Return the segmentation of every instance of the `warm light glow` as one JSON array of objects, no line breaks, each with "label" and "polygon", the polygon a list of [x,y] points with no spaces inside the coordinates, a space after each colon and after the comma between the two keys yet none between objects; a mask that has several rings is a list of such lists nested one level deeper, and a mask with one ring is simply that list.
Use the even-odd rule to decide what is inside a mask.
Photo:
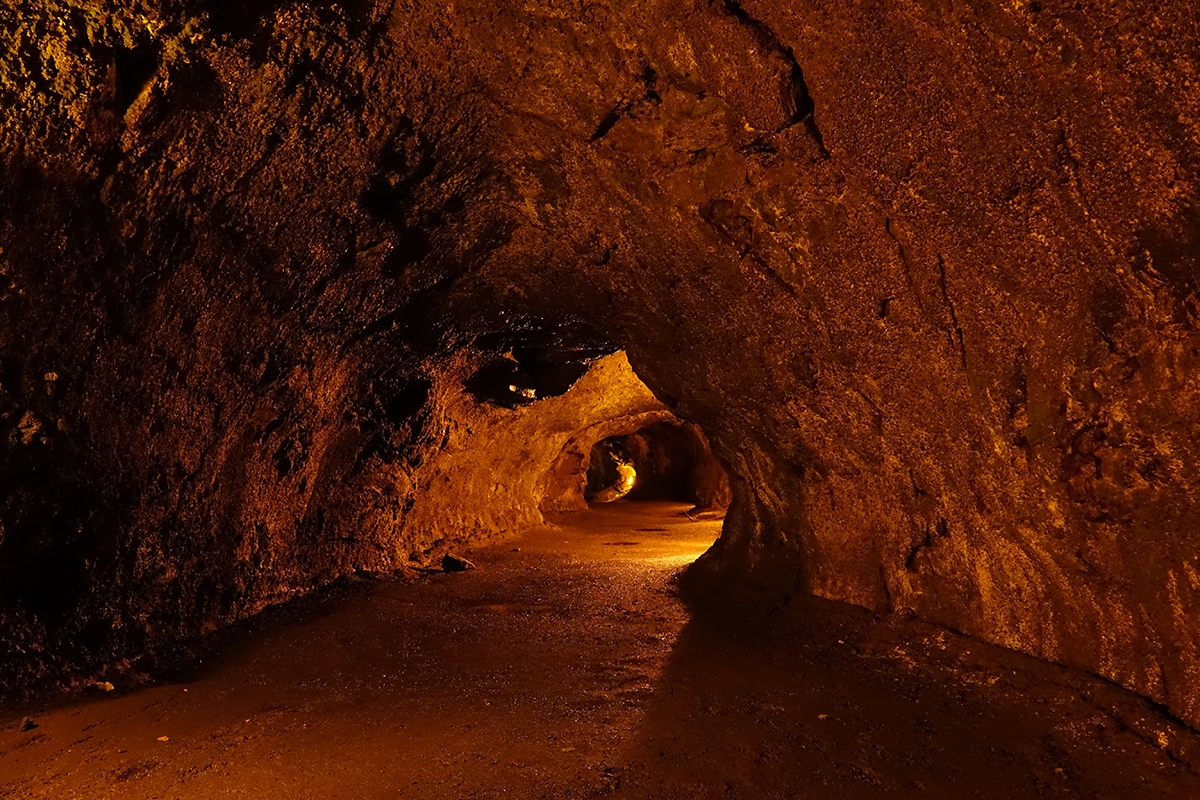
[{"label": "warm light glow", "polygon": [[600,503],[609,503],[626,496],[634,487],[636,480],[636,471],[631,464],[618,461],[615,466],[619,478],[611,485],[596,493],[593,500]]},{"label": "warm light glow", "polygon": [[613,488],[622,496],[629,493],[632,489],[636,481],[636,472],[632,465],[623,463],[617,464],[617,470],[619,477]]}]

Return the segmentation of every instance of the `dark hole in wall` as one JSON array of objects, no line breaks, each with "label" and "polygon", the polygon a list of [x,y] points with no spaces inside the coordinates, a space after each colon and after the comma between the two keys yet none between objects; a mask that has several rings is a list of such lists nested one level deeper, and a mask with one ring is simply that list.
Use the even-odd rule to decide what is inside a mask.
[{"label": "dark hole in wall", "polygon": [[518,345],[479,368],[464,384],[477,401],[509,408],[514,408],[566,393],[588,370],[596,358],[607,353],[599,349],[582,349],[535,345]]},{"label": "dark hole in wall", "polygon": [[123,116],[158,71],[159,53],[157,47],[147,46],[133,49],[118,49],[113,56],[116,74],[116,82],[114,100],[118,114]]}]

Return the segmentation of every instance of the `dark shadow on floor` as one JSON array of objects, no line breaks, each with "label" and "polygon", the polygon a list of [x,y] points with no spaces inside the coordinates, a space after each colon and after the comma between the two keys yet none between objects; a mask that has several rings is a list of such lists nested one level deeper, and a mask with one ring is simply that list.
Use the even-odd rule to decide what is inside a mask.
[{"label": "dark shadow on floor", "polygon": [[1088,675],[1049,664],[917,622],[879,619],[856,607],[814,599],[793,603],[788,612],[755,618],[704,610],[685,625],[648,703],[640,731],[626,753],[624,770],[613,779],[612,798],[706,797],[803,798],[913,797],[936,798],[1200,798],[1200,778],[1193,767],[1200,745],[1195,733],[1159,715],[1145,700]]}]

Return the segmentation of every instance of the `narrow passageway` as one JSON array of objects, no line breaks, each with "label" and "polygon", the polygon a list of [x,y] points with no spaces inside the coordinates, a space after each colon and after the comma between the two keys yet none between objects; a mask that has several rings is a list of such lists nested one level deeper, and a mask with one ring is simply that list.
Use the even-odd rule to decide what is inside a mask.
[{"label": "narrow passageway", "polygon": [[553,518],[554,525],[467,554],[478,568],[458,574],[426,574],[412,582],[372,581],[338,587],[318,597],[259,616],[227,635],[202,664],[166,683],[121,695],[104,695],[50,710],[5,719],[0,735],[0,796],[18,798],[421,798],[962,797],[1011,798],[1051,796],[1109,798],[1200,796],[1197,736],[1155,712],[1145,701],[1093,678],[916,623],[882,622],[860,609],[813,600],[759,619],[690,614],[674,590],[675,576],[717,538],[720,522],[689,520],[683,503],[623,501]]}]

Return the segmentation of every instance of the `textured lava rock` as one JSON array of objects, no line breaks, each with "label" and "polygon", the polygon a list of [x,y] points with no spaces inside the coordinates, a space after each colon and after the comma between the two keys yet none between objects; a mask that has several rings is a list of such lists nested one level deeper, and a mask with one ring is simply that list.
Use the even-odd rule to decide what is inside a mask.
[{"label": "textured lava rock", "polygon": [[[723,537],[696,574],[758,587],[770,598],[799,591],[918,615],[1014,648],[1094,670],[1200,723],[1200,574],[1196,516],[1200,94],[1195,6],[989,2],[775,3],[759,0],[607,5],[262,2],[231,11],[213,2],[61,2],[0,10],[12,43],[0,67],[3,156],[0,231],[3,609],[4,637],[48,671],[98,654],[142,652],[384,558],[399,523],[447,491],[420,476],[443,431],[451,374],[483,393],[469,401],[500,414],[523,411],[486,400],[505,377],[534,392],[572,379],[546,352],[625,349],[636,371],[673,412],[699,426],[732,473],[734,500]],[[489,497],[463,498],[486,517]]]}]

